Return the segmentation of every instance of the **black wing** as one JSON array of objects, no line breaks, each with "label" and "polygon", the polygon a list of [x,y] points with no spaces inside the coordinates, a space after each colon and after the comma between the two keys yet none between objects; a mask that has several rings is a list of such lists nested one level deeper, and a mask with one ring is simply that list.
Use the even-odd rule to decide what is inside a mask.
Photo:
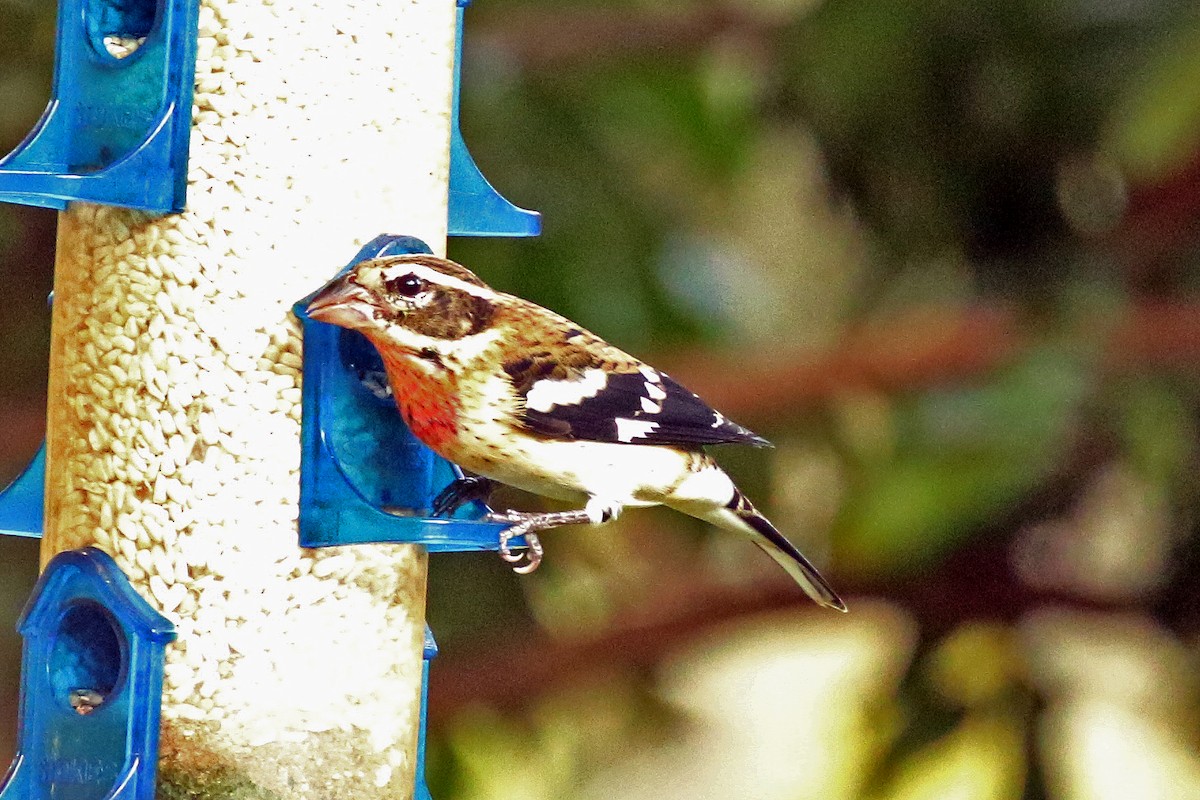
[{"label": "black wing", "polygon": [[765,446],[768,442],[742,426],[730,421],[672,378],[650,367],[636,363],[617,365],[596,361],[590,364],[574,364],[572,369],[564,371],[561,364],[540,363],[538,359],[521,359],[520,370],[508,369],[518,394],[525,401],[521,419],[529,431],[552,438],[638,444],[702,445],[736,443]]}]

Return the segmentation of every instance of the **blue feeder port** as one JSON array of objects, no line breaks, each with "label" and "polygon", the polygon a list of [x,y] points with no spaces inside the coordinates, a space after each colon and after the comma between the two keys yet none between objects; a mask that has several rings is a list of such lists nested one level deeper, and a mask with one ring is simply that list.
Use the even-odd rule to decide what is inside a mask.
[{"label": "blue feeder port", "polygon": [[[361,334],[307,318],[308,297],[293,307],[302,324],[304,341],[301,484],[299,523],[300,545],[313,547],[373,542],[402,542],[424,545],[430,552],[497,550],[504,524],[482,521],[483,507],[475,502],[464,507],[451,519],[430,517],[431,506],[440,490],[463,475],[458,468],[437,456],[413,436],[401,418],[390,395],[382,363],[373,346]],[[361,261],[391,255],[432,252],[422,240],[407,236],[381,235],[362,248],[343,272]],[[520,538],[513,539],[514,546],[524,545]]]},{"label": "blue feeder port", "polygon": [[109,555],[91,547],[59,554],[47,565],[17,626],[24,640],[18,750],[0,792],[0,800],[153,800],[158,756],[159,720],[165,646],[175,638],[174,627],[135,592]]},{"label": "blue feeder port", "polygon": [[79,200],[165,213],[184,209],[198,22],[199,0],[59,0],[55,69],[51,99],[38,124],[16,150],[0,161],[0,201],[63,209],[68,201]]}]

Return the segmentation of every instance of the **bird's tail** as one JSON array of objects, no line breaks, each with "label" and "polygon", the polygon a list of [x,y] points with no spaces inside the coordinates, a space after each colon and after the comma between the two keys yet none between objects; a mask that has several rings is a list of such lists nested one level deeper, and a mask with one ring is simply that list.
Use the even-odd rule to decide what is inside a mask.
[{"label": "bird's tail", "polygon": [[811,598],[821,605],[844,612],[848,608],[809,560],[764,517],[735,486],[731,500],[724,506],[710,511],[702,516],[709,522],[725,529],[749,535],[755,543],[785,569],[797,582]]}]

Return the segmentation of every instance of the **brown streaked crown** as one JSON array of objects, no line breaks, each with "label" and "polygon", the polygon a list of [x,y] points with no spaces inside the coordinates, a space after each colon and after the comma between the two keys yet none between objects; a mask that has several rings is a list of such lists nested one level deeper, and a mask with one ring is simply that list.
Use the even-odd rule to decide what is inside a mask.
[{"label": "brown streaked crown", "polygon": [[[494,292],[471,271],[453,262],[430,255],[418,254],[379,259],[360,264],[353,279],[375,297],[373,312],[374,318],[385,325],[395,325],[426,337],[444,340],[456,340],[479,333],[488,327],[495,313]],[[449,279],[446,283],[439,282],[436,276],[444,276]]]}]

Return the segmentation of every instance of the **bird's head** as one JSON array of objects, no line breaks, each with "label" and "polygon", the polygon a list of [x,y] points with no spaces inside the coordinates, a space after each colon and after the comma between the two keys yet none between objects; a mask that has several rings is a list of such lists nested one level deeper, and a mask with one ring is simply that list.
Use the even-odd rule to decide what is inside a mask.
[{"label": "bird's head", "polygon": [[454,262],[424,253],[382,258],[361,262],[323,287],[308,304],[307,313],[310,318],[363,332],[380,349],[398,350],[411,357],[448,356],[476,349],[488,335],[501,297],[469,270]]}]

